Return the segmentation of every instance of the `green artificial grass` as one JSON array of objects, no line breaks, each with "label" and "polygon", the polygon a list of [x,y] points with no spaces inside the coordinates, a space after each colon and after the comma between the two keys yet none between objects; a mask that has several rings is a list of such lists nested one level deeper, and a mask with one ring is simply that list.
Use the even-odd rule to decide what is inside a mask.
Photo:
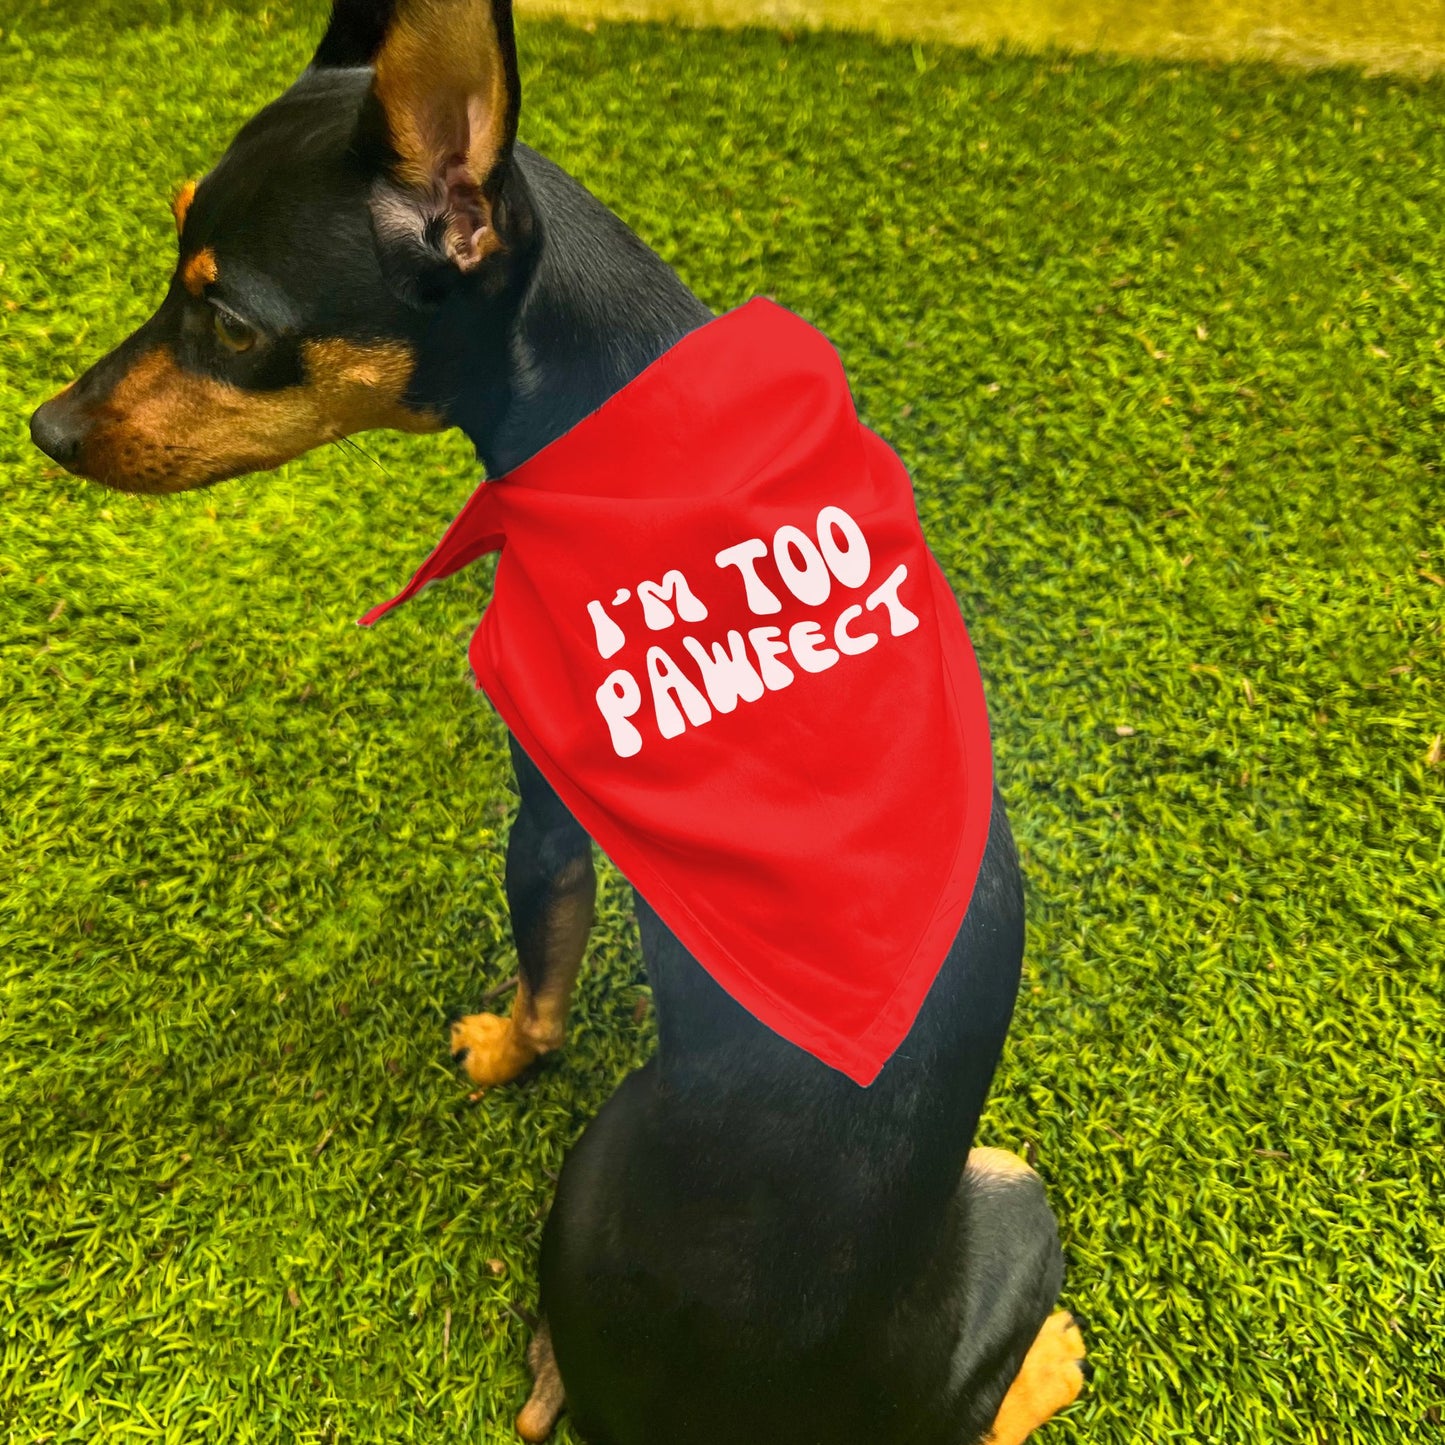
[{"label": "green artificial grass", "polygon": [[[1030,935],[1023,996],[980,1141],[1037,1151],[1070,1258],[1065,1300],[1085,1320],[1096,1377],[1045,1442],[1424,1442],[1445,1437],[1442,917],[1445,901],[1445,501],[1441,473],[1443,90],[1350,75],[974,55],[842,37],[523,24],[524,136],[581,176],[720,310],[767,292],[824,328],[843,352],[863,412],[913,468],[925,530],[960,594],[989,688],[998,770],[1028,871]],[[333,448],[270,475],[170,499],[116,496],[56,472],[26,441],[27,411],[149,314],[173,261],[168,196],[305,63],[319,16],[24,2],[0,34],[0,697],[0,1438],[10,1441],[505,1441],[526,1383],[522,1359],[540,1221],[568,1145],[653,1039],[627,889],[609,872],[567,1053],[533,1083],[470,1104],[445,1052],[444,1021],[513,971],[500,877],[512,797],[501,728],[467,676],[463,646],[488,590],[481,567],[433,590],[373,633],[352,622],[407,578],[478,479],[461,440],[368,438],[377,465]]]}]

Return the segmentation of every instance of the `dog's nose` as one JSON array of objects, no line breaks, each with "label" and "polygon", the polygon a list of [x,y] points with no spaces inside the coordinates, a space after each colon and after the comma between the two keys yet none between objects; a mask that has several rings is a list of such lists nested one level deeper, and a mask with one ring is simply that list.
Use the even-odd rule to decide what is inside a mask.
[{"label": "dog's nose", "polygon": [[83,449],[86,431],[85,421],[61,394],[41,405],[32,415],[30,422],[30,432],[33,443],[48,456],[65,468],[73,471],[80,460]]}]

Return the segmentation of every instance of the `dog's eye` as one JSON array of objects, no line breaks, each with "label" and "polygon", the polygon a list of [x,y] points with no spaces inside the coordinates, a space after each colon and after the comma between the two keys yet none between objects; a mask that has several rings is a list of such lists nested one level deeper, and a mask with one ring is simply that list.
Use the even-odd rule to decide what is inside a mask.
[{"label": "dog's eye", "polygon": [[227,350],[238,353],[248,350],[256,343],[256,333],[254,329],[231,313],[217,308],[213,308],[213,327],[216,337]]}]

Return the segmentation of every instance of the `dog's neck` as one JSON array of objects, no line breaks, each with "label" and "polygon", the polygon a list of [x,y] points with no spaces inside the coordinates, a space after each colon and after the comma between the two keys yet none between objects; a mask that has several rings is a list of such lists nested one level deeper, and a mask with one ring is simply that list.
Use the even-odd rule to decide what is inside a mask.
[{"label": "dog's neck", "polygon": [[510,471],[591,413],[689,332],[712,315],[655,253],[577,182],[528,147],[517,146],[516,160],[536,214],[539,240],[535,264],[523,294],[508,318],[505,349],[497,350],[496,324],[465,317],[439,318],[443,335],[432,337],[428,349],[469,353],[461,382],[452,388],[447,417],[467,434],[491,477]]}]

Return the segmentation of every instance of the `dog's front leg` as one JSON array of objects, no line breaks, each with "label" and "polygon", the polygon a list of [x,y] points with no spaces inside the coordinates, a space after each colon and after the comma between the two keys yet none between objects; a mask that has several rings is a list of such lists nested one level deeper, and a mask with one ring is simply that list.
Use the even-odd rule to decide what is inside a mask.
[{"label": "dog's front leg", "polygon": [[488,1014],[468,1015],[452,1026],[452,1050],[472,1081],[482,1087],[509,1082],[543,1054],[562,1046],[570,998],[594,917],[596,885],[589,838],[513,739],[512,756],[521,795],[520,809],[509,838],[505,884],[519,961],[519,980],[512,1013],[507,1019]]}]

